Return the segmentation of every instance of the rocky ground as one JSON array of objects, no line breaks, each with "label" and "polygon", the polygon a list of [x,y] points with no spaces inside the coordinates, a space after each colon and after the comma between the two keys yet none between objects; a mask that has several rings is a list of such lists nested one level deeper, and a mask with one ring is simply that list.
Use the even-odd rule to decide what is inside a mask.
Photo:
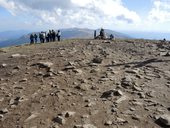
[{"label": "rocky ground", "polygon": [[0,128],[161,128],[170,128],[170,55],[169,51],[170,47],[169,42],[152,41],[144,40],[116,40],[112,41],[92,40],[66,40],[66,41],[50,43],[12,47],[8,48],[0,49]]}]

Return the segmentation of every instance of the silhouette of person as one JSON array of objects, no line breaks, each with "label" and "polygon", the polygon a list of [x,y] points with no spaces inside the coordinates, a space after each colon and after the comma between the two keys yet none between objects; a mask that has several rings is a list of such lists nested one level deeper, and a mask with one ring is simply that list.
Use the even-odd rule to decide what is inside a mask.
[{"label": "silhouette of person", "polygon": [[38,38],[37,34],[34,34],[34,39],[36,44],[38,40],[36,39]]},{"label": "silhouette of person", "polygon": [[30,44],[34,44],[34,35],[32,33],[30,36]]},{"label": "silhouette of person", "polygon": [[57,36],[58,41],[62,40],[61,39],[61,31],[59,30],[58,29]]}]

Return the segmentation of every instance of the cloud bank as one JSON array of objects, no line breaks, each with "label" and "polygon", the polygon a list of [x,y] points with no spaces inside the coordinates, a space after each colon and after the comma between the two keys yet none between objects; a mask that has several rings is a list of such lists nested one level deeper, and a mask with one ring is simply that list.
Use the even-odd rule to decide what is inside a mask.
[{"label": "cloud bank", "polygon": [[42,26],[47,25],[45,26],[58,27],[87,27],[92,28],[105,27],[114,29],[115,27],[123,24],[128,25],[134,24],[138,24],[142,21],[141,20],[138,14],[134,11],[130,10],[124,6],[121,0],[0,0],[0,6],[7,9],[12,15],[17,16],[21,16],[26,17],[32,19],[32,20],[25,21],[26,24],[33,24],[30,22],[36,22],[36,25]]}]

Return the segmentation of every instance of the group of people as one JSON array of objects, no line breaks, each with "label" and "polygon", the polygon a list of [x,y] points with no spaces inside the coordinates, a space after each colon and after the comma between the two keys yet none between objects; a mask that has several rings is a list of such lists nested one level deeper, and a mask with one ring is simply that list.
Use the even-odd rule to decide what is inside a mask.
[{"label": "group of people", "polygon": [[[61,39],[61,32],[59,29],[56,33],[54,30],[50,30],[46,32],[43,32],[43,31],[39,33],[39,37],[40,43],[50,42],[54,42],[56,41],[56,37],[59,42]],[[115,38],[113,34],[110,35],[108,39],[107,37],[105,31],[102,27],[101,29],[98,36],[97,37],[97,32],[95,29],[94,34],[94,39],[103,39],[101,40],[107,39],[113,40]],[[38,36],[35,32],[35,34],[31,34],[30,37],[30,44],[33,44],[38,42]]]},{"label": "group of people", "polygon": [[[105,40],[103,39],[108,39],[106,35],[105,31],[102,27],[101,29],[98,36],[97,35],[96,29],[94,32],[94,39],[100,39]],[[110,34],[109,37],[110,40],[113,40],[115,38],[113,34]]]},{"label": "group of people", "polygon": [[[61,39],[61,32],[59,29],[56,33],[54,30],[50,30],[46,32],[43,32],[43,31],[39,33],[39,37],[40,43],[51,42],[55,42],[56,41],[56,37],[59,42]],[[30,37],[30,44],[33,44],[38,42],[38,36],[35,32],[35,34],[31,34]]]}]

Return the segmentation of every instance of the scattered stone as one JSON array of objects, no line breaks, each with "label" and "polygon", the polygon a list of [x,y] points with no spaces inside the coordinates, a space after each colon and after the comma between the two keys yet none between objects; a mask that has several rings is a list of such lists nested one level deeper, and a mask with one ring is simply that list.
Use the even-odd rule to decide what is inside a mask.
[{"label": "scattered stone", "polygon": [[94,103],[96,102],[91,102],[84,107],[90,107],[96,104]]},{"label": "scattered stone", "polygon": [[20,82],[27,82],[28,80],[29,79],[25,78],[19,81]]},{"label": "scattered stone", "polygon": [[143,90],[139,87],[135,86],[133,86],[133,89],[136,91],[141,91]]},{"label": "scattered stone", "polygon": [[36,112],[32,113],[24,122],[26,123],[29,122],[29,121],[34,119],[38,117],[40,114]]},{"label": "scattered stone", "polygon": [[140,72],[137,70],[127,70],[124,72],[134,74],[138,74]]},{"label": "scattered stone", "polygon": [[144,93],[145,92],[141,92],[137,94],[141,97],[139,98],[146,98],[146,97]]},{"label": "scattered stone", "polygon": [[64,71],[76,69],[76,67],[74,66],[67,66],[63,69]]},{"label": "scattered stone", "polygon": [[113,122],[113,124],[118,125],[116,124],[121,125],[122,125],[126,123],[127,123],[129,122],[121,118],[119,118],[117,117],[116,121]]},{"label": "scattered stone", "polygon": [[141,117],[135,114],[135,115],[132,116],[133,121],[134,120],[136,120],[140,121]]},{"label": "scattered stone", "polygon": [[75,125],[74,128],[83,128],[83,125]]},{"label": "scattered stone", "polygon": [[11,58],[15,58],[26,57],[26,55],[17,54],[13,54],[12,56],[11,54]]},{"label": "scattered stone", "polygon": [[91,112],[90,110],[90,115],[95,115],[99,113],[99,110],[92,110]]},{"label": "scattered stone", "polygon": [[74,88],[84,91],[86,91],[90,89],[90,85],[84,84],[82,84],[77,86]]},{"label": "scattered stone", "polygon": [[76,112],[67,111],[65,115],[65,117],[73,117],[74,116]]},{"label": "scattered stone", "polygon": [[79,69],[75,69],[72,71],[78,74],[82,74],[83,72],[83,71]]},{"label": "scattered stone", "polygon": [[103,43],[106,43],[111,44],[111,41],[103,41]]},{"label": "scattered stone", "polygon": [[102,98],[107,98],[115,96],[114,95],[114,90],[111,90],[104,92],[101,97]]},{"label": "scattered stone", "polygon": [[170,56],[170,52],[168,52],[163,56]]},{"label": "scattered stone", "polygon": [[160,116],[157,121],[160,125],[169,126],[170,126],[170,115],[165,114],[161,116]]},{"label": "scattered stone", "polygon": [[91,124],[85,124],[81,127],[84,128],[97,128],[97,127]]},{"label": "scattered stone", "polygon": [[66,74],[62,71],[59,71],[56,73],[61,74]]},{"label": "scattered stone", "polygon": [[115,96],[122,96],[123,94],[124,93],[120,90],[111,90],[104,92],[101,97],[102,98],[107,98]]},{"label": "scattered stone", "polygon": [[97,57],[93,59],[92,62],[97,64],[101,64],[103,60],[101,58]]},{"label": "scattered stone", "polygon": [[4,68],[7,67],[7,64],[3,63],[0,67]]},{"label": "scattered stone", "polygon": [[123,78],[121,82],[121,85],[126,88],[129,87],[134,86],[132,85],[136,85],[135,84],[131,77],[129,76],[127,76]]},{"label": "scattered stone", "polygon": [[0,98],[0,102],[3,102],[4,100],[4,98]]},{"label": "scattered stone", "polygon": [[0,114],[4,114],[8,113],[8,109],[6,108],[0,110]]},{"label": "scattered stone", "polygon": [[1,121],[4,117],[4,115],[0,114],[0,119]]},{"label": "scattered stone", "polygon": [[89,115],[82,115],[81,118],[89,118]]},{"label": "scattered stone", "polygon": [[32,66],[36,66],[37,65],[41,68],[50,68],[54,65],[53,64],[52,62],[39,62],[37,63],[32,65]]},{"label": "scattered stone", "polygon": [[56,122],[62,125],[66,123],[65,119],[63,119],[65,118],[61,116],[57,116],[54,120]]},{"label": "scattered stone", "polygon": [[45,76],[42,77],[52,77],[53,75],[53,73],[51,72],[49,72],[43,75]]},{"label": "scattered stone", "polygon": [[136,109],[131,107],[130,110],[131,111],[135,111]]},{"label": "scattered stone", "polygon": [[52,128],[59,128],[59,126],[55,124],[55,125],[52,126]]},{"label": "scattered stone", "polygon": [[120,90],[118,90],[114,92],[114,95],[117,96],[123,96],[123,92]]},{"label": "scattered stone", "polygon": [[118,111],[118,108],[114,107],[111,109],[111,113],[112,111],[113,113]]},{"label": "scattered stone", "polygon": [[114,102],[118,104],[128,99],[129,98],[125,95],[123,96]]},{"label": "scattered stone", "polygon": [[112,125],[112,121],[107,121],[106,120],[105,125]]},{"label": "scattered stone", "polygon": [[167,110],[170,111],[170,107],[168,107]]}]

